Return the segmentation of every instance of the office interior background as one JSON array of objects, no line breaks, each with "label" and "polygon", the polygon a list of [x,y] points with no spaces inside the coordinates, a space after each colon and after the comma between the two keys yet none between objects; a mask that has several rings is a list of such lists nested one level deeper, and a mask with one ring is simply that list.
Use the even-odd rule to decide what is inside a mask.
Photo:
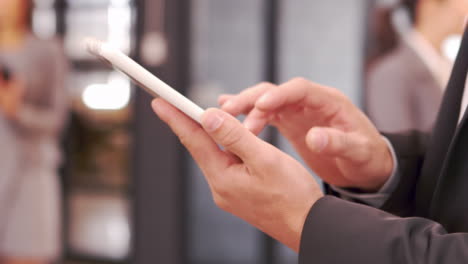
[{"label": "office interior background", "polygon": [[[391,1],[354,0],[75,0],[34,0],[33,29],[36,35],[42,38],[61,37],[71,68],[67,84],[71,105],[70,117],[63,140],[64,164],[61,173],[63,200],[63,243],[65,263],[85,263],[256,264],[260,263],[279,264],[297,263],[297,255],[291,251],[241,220],[220,210],[214,205],[207,185],[200,171],[170,130],[155,116],[150,107],[151,97],[136,87],[124,76],[84,52],[80,40],[89,36],[111,42],[169,84],[203,107],[216,107],[217,95],[224,93],[235,93],[261,81],[280,83],[298,75],[314,81],[339,88],[357,104],[362,106],[362,90],[367,52],[373,44],[369,29],[373,23],[372,10]],[[273,129],[264,132],[262,136],[285,151],[297,157],[290,146]]]}]

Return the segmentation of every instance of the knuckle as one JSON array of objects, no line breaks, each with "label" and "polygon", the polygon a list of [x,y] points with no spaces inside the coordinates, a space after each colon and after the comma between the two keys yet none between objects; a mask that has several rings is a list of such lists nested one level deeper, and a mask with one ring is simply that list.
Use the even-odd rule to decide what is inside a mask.
[{"label": "knuckle", "polygon": [[232,196],[227,185],[218,185],[213,187],[213,192],[212,196],[215,203],[218,207],[225,210],[227,209],[229,204],[229,200],[233,200],[231,198]]},{"label": "knuckle", "polygon": [[229,189],[226,185],[220,185],[216,187],[216,191],[217,197],[222,198],[223,202],[224,201],[230,196]]},{"label": "knuckle", "polygon": [[226,197],[228,194],[228,188],[225,182],[222,177],[218,177],[213,181],[211,182],[213,190],[217,197]]},{"label": "knuckle", "polygon": [[344,154],[349,150],[347,146],[348,146],[348,140],[346,136],[339,133],[331,133],[329,137],[329,143],[325,150],[328,153],[334,155]]},{"label": "knuckle", "polygon": [[223,210],[227,208],[227,204],[225,200],[223,198],[216,194],[213,194],[213,200],[215,204],[218,208],[223,209]]},{"label": "knuckle", "polygon": [[262,82],[249,89],[244,93],[242,94],[245,96],[245,100],[254,100],[266,92],[276,87],[277,86],[269,82]]},{"label": "knuckle", "polygon": [[338,143],[335,150],[337,153],[342,152],[342,153],[346,153],[350,156],[354,156],[351,154],[355,153],[356,150],[354,146],[353,145],[354,139],[349,135],[344,133],[340,133],[338,136]]},{"label": "knuckle", "polygon": [[275,87],[275,85],[274,84],[270,82],[264,82],[266,81],[259,83],[257,87],[259,88],[263,88],[263,89]]},{"label": "knuckle", "polygon": [[200,137],[202,133],[204,133],[200,127],[191,127],[182,133],[178,135],[179,140],[182,145],[186,146],[190,145],[190,142],[194,142],[193,141],[194,138],[198,138]]},{"label": "knuckle", "polygon": [[329,87],[327,86],[328,91],[329,89],[330,94],[335,96],[340,97],[342,96],[342,94],[340,90],[334,87]]},{"label": "knuckle", "polygon": [[360,149],[361,151],[361,158],[364,160],[362,161],[367,161],[372,154],[372,150],[373,140],[370,139],[366,137],[364,137],[357,140],[356,144],[356,148]]},{"label": "knuckle", "polygon": [[362,165],[366,163],[369,158],[371,154],[371,152],[369,152],[369,144],[372,144],[371,143],[368,139],[361,137],[356,137],[347,136],[343,137],[343,141],[344,139],[343,151],[346,152],[348,157],[357,165]]},{"label": "knuckle", "polygon": [[220,139],[221,144],[225,147],[228,148],[235,146],[237,144],[242,141],[243,136],[244,134],[237,125],[236,127],[232,127],[225,130],[221,136]]},{"label": "knuckle", "polygon": [[337,139],[338,143],[338,149],[347,149],[347,148],[349,145],[349,141],[350,141],[348,136],[340,131],[341,132],[335,132],[336,134]]},{"label": "knuckle", "polygon": [[347,98],[347,97],[342,91],[337,88],[328,86],[322,86],[326,88],[328,91],[329,95],[335,98],[342,100],[346,100]]},{"label": "knuckle", "polygon": [[181,144],[186,147],[189,147],[191,141],[189,136],[185,135],[181,136],[179,136],[179,140],[180,144]]},{"label": "knuckle", "polygon": [[265,154],[258,157],[258,164],[260,164],[263,166],[261,167],[270,168],[275,168],[280,160],[274,155],[270,152],[269,153],[265,153]]},{"label": "knuckle", "polygon": [[305,85],[311,83],[308,80],[302,77],[294,77],[294,78],[290,80],[290,82],[295,84],[298,85]]}]

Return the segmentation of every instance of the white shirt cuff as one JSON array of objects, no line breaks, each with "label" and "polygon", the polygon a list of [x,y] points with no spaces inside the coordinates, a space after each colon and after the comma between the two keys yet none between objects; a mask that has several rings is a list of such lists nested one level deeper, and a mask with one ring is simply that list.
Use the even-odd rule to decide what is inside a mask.
[{"label": "white shirt cuff", "polygon": [[398,171],[398,163],[394,149],[390,142],[387,138],[383,137],[389,148],[393,161],[394,166],[391,174],[384,185],[375,193],[367,193],[363,194],[361,193],[357,193],[334,186],[331,186],[332,189],[340,194],[341,198],[345,200],[356,201],[356,200],[374,207],[381,207],[388,199],[391,193],[395,190],[400,178]]}]

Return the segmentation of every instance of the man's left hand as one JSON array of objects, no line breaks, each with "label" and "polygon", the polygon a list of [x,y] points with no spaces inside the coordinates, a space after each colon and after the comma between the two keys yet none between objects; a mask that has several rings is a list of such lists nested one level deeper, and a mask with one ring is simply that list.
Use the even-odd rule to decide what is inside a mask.
[{"label": "man's left hand", "polygon": [[[245,128],[239,121],[229,114],[219,109],[207,109],[202,117],[202,127],[194,121],[162,99],[154,99],[152,106],[155,111],[162,120],[167,123],[190,153],[203,172],[210,187],[214,201],[220,208],[241,218],[273,237],[297,252],[299,248],[302,229],[308,213],[313,204],[323,196],[321,189],[309,173],[300,163],[278,149],[257,137]],[[218,144],[226,149],[219,149]]]}]

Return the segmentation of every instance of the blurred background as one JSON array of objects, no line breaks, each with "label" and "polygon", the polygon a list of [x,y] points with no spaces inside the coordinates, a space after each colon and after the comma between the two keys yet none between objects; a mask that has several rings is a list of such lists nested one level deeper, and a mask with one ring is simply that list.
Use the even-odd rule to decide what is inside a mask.
[{"label": "blurred background", "polygon": [[[283,82],[293,77],[300,76],[340,89],[358,105],[364,108],[368,62],[379,44],[375,36],[376,10],[394,5],[397,1],[357,0],[134,0],[36,0],[32,2],[31,33],[38,39],[59,41],[68,66],[63,89],[67,91],[68,111],[60,141],[62,160],[58,175],[60,194],[60,225],[61,263],[167,263],[210,264],[297,263],[297,255],[244,222],[220,210],[214,205],[207,185],[200,171],[170,131],[153,113],[150,107],[151,97],[133,85],[126,77],[85,53],[81,45],[82,38],[89,36],[112,42],[162,79],[203,107],[216,106],[217,96],[222,93],[235,93],[262,81]],[[265,138],[292,155],[296,155],[288,144],[273,129],[264,133]],[[410,28],[409,15],[396,11],[391,19],[401,33]],[[458,48],[459,39],[456,35],[444,42],[443,53],[452,59]]]}]

